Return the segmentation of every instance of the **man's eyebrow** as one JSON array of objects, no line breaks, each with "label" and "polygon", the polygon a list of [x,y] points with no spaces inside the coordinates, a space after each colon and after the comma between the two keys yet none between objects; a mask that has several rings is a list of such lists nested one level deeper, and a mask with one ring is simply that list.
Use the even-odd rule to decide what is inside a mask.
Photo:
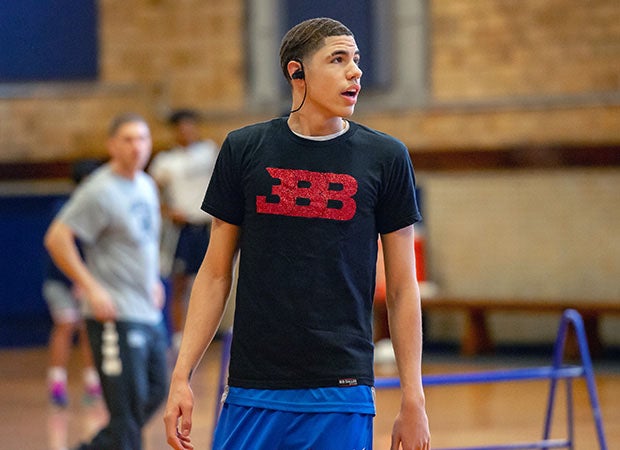
[{"label": "man's eyebrow", "polygon": [[[349,52],[345,50],[336,50],[330,54],[331,57],[335,56],[344,55],[349,55],[350,52]],[[354,56],[358,56],[360,55],[360,51],[358,50],[357,49],[354,53]]]}]

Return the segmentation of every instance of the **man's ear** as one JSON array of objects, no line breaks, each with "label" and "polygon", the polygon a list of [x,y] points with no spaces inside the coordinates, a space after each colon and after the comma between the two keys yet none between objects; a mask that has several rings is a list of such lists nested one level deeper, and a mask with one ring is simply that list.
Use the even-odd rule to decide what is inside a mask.
[{"label": "man's ear", "polygon": [[288,62],[287,68],[289,75],[290,79],[304,79],[305,75],[303,65],[301,61],[297,59],[294,59]]}]

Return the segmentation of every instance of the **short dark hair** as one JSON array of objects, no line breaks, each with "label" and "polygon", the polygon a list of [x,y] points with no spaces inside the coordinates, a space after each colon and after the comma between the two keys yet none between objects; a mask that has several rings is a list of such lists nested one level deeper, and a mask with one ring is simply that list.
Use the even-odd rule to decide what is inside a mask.
[{"label": "short dark hair", "polygon": [[178,125],[181,121],[185,120],[189,120],[197,122],[201,121],[201,116],[197,111],[190,109],[179,109],[172,112],[168,118],[168,123],[171,125]]},{"label": "short dark hair", "polygon": [[291,79],[287,69],[288,63],[293,60],[297,60],[303,62],[304,58],[311,55],[323,45],[325,38],[333,36],[353,36],[353,33],[344,25],[340,22],[334,19],[323,17],[306,20],[296,25],[287,32],[281,41],[280,52],[280,63],[282,71],[287,81],[290,83]]},{"label": "short dark hair", "polygon": [[118,115],[113,118],[108,129],[108,136],[111,137],[115,135],[118,131],[120,127],[127,123],[136,122],[140,122],[148,125],[147,121],[139,114],[131,112],[127,112]]}]

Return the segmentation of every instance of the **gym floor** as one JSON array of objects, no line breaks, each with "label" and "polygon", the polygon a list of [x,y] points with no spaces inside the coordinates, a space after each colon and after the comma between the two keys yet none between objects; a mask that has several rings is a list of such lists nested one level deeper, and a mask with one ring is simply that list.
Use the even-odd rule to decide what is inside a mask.
[{"label": "gym floor", "polygon": [[[45,347],[0,350],[0,434],[2,438],[2,448],[26,450],[55,450],[69,448],[94,433],[107,419],[103,404],[81,405],[80,367],[76,357],[72,358],[69,370],[70,406],[63,410],[50,406],[47,397],[45,378],[47,356]],[[548,388],[546,380],[447,386],[430,386],[426,387],[427,407],[431,428],[433,448],[494,445],[537,440],[542,436]],[[193,441],[196,449],[209,449],[212,432],[220,357],[219,343],[215,343],[207,352],[194,378],[193,386],[196,402],[194,417]],[[511,367],[547,365],[551,361],[538,356],[524,357],[506,356],[471,358],[463,358],[453,353],[434,351],[425,353],[424,374],[466,372]],[[596,381],[608,449],[620,449],[620,361],[595,362]],[[590,450],[599,448],[585,381],[577,378],[574,382],[575,428],[575,449]],[[389,449],[391,426],[399,406],[399,389],[378,389],[377,394],[377,416],[375,422],[375,450]],[[145,450],[167,450],[161,410],[145,429]],[[562,383],[558,392],[552,431],[552,437],[562,438],[566,436],[565,390]],[[390,365],[377,367],[377,376],[394,376],[394,368]]]}]

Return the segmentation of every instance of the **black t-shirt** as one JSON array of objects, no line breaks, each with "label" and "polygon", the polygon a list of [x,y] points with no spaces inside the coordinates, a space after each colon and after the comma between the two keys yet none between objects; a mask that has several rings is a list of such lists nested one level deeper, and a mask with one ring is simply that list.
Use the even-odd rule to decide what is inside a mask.
[{"label": "black t-shirt", "polygon": [[316,141],[302,138],[291,132],[284,117],[231,132],[223,144],[202,208],[215,217],[241,227],[241,251],[229,379],[230,386],[265,389],[310,388],[374,383],[371,315],[375,278],[378,233],[389,233],[421,220],[415,197],[413,168],[406,147],[397,139],[352,122],[346,133],[328,141]]}]

